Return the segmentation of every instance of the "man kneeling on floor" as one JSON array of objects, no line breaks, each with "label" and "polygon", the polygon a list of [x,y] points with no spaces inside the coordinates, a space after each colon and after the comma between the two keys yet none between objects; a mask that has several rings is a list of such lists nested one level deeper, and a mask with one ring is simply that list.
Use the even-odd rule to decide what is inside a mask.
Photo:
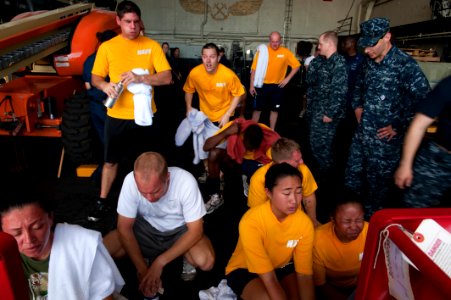
[{"label": "man kneeling on floor", "polygon": [[119,215],[117,229],[106,236],[104,242],[110,252],[115,257],[128,254],[137,269],[139,282],[139,288],[146,297],[158,297],[157,293],[162,288],[161,275],[164,267],[179,256],[184,255],[183,280],[193,280],[196,271],[195,266],[207,272],[214,266],[214,251],[210,241],[203,233],[203,217],[206,212],[202,197],[195,179],[188,171],[175,167],[168,167],[164,158],[156,152],[147,152],[140,155],[135,162],[134,171],[128,174],[125,179],[120,193],[117,211]]}]

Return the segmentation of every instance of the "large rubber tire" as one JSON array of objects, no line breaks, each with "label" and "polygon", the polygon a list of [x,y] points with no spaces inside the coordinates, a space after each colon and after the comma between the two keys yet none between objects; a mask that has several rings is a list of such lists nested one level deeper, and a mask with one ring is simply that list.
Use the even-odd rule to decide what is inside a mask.
[{"label": "large rubber tire", "polygon": [[93,157],[93,142],[91,134],[91,127],[89,101],[89,97],[84,93],[74,95],[68,99],[65,100],[64,112],[63,112],[61,128],[62,132],[62,140],[67,157],[76,164],[81,164],[92,163]]}]

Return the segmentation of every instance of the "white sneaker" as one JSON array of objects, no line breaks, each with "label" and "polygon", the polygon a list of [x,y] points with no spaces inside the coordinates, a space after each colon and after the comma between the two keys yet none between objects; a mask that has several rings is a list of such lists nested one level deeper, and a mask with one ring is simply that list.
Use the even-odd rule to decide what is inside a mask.
[{"label": "white sneaker", "polygon": [[198,183],[206,183],[208,175],[208,173],[209,172],[205,171],[197,178]]},{"label": "white sneaker", "polygon": [[246,175],[242,175],[243,188],[243,192],[246,197],[248,197],[249,191],[249,184],[247,182],[247,177]]},{"label": "white sneaker", "polygon": [[187,262],[185,258],[183,260],[183,269],[181,275],[181,279],[184,281],[193,281],[197,273],[196,269],[194,266]]},{"label": "white sneaker", "polygon": [[224,201],[221,195],[217,193],[211,195],[209,200],[205,205],[206,210],[207,214],[209,214],[211,213],[223,204]]}]

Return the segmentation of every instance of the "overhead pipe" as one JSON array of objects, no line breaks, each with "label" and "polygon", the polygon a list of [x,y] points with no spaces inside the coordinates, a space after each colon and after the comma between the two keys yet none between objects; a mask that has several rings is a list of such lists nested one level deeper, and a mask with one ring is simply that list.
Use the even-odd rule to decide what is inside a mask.
[{"label": "overhead pipe", "polygon": [[207,22],[208,18],[208,0],[204,0],[204,18],[201,24],[200,28],[201,38],[204,39],[204,28]]}]

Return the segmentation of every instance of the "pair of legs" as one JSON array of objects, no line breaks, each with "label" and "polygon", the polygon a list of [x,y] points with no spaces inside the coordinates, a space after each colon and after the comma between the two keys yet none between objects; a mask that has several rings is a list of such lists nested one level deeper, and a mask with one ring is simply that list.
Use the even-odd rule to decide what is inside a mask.
[{"label": "pair of legs", "polygon": [[[265,286],[258,274],[251,273],[246,269],[237,269],[226,275],[228,283],[232,290],[244,300],[268,300],[270,299]],[[299,299],[299,290],[296,272],[292,263],[282,268],[274,269],[275,274],[287,297],[287,299],[291,299],[295,300]]]},{"label": "pair of legs", "polygon": [[[186,226],[183,228],[179,228],[168,232],[162,233],[158,231],[149,224],[143,219],[137,219],[137,226],[134,227],[135,236],[141,249],[143,256],[148,259],[150,263],[159,255],[171,247],[186,231]],[[184,258],[192,265],[199,268],[204,271],[212,270],[215,260],[215,256],[213,247],[209,239],[204,234],[201,239],[195,244],[184,254]],[[120,258],[125,256],[126,252],[120,241],[118,232],[117,230],[113,230],[104,237],[103,242],[108,251],[113,258]]]},{"label": "pair of legs", "polygon": [[[267,292],[262,280],[260,278],[256,278],[247,284],[242,293],[240,297],[244,300],[271,300]],[[283,279],[279,281],[286,294],[288,299],[296,300],[300,299],[299,296],[296,274],[292,273]]]},{"label": "pair of legs", "polygon": [[102,174],[100,194],[100,199],[106,199],[110,191],[116,177],[118,169],[118,162],[125,158],[129,158],[132,162],[139,155],[146,151],[154,151],[159,152],[158,143],[159,139],[158,132],[158,128],[159,124],[157,115],[154,117],[152,126],[139,126],[132,120],[128,120],[118,119],[107,116],[105,123],[105,128],[104,165],[102,170]]},{"label": "pair of legs", "polygon": [[254,99],[254,111],[252,115],[252,120],[259,123],[261,112],[269,107],[271,111],[270,114],[270,129],[275,130],[276,125],[278,117],[278,112],[279,112],[283,97],[283,88],[281,88],[276,84],[264,84],[262,88],[256,88],[256,95]]},{"label": "pair of legs", "polygon": [[231,158],[228,155],[226,149],[217,148],[213,148],[215,149],[210,150],[208,157],[208,166],[207,189],[207,194],[212,195],[220,192],[220,181],[221,165],[228,164],[232,162]]},{"label": "pair of legs", "polygon": [[[278,115],[278,111],[271,111],[270,114],[270,128],[273,130],[275,130],[276,122],[277,124]],[[252,116],[252,120],[256,122],[259,122],[261,113],[261,109],[260,111],[256,110],[254,110]]]},{"label": "pair of legs", "polygon": [[368,220],[376,211],[389,206],[395,204],[397,200],[394,193],[395,189],[394,181],[393,177],[395,169],[399,164],[402,146],[402,137],[396,136],[389,141],[385,139],[380,139],[375,136],[378,128],[367,128],[365,129],[359,124],[351,145],[345,175],[345,187],[358,194],[364,200],[365,216]]}]

